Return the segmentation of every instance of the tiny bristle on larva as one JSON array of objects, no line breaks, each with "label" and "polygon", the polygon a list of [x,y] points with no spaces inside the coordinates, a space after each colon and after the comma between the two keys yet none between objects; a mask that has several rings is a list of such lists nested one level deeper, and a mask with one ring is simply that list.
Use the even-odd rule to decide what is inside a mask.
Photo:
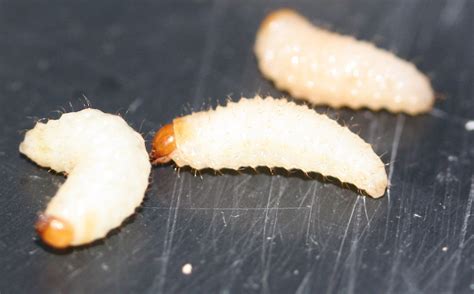
[{"label": "tiny bristle on larva", "polygon": [[106,236],[109,231],[119,226],[141,203],[148,185],[148,179],[151,167],[143,138],[126,123],[120,116],[104,113],[98,110],[89,108],[76,112],[66,113],[56,120],[50,120],[45,123],[39,121],[35,127],[27,132],[18,150],[39,165],[67,175],[67,179],[49,203],[45,211],[40,215],[35,227],[42,240],[48,245],[59,248],[86,244]]},{"label": "tiny bristle on larva", "polygon": [[273,81],[277,87],[290,93],[293,97],[307,100],[313,104],[322,104],[334,107],[350,107],[356,109],[365,107],[374,110],[386,109],[393,112],[405,112],[412,115],[429,111],[434,103],[434,93],[429,79],[412,64],[396,56],[390,52],[376,47],[371,43],[357,40],[352,37],[342,35],[319,28],[313,25],[306,19],[291,9],[281,9],[269,14],[262,22],[257,34],[254,50],[258,60],[259,67],[264,76]]},{"label": "tiny bristle on larva", "polygon": [[[211,168],[215,170],[265,166],[270,168],[279,167],[289,170],[298,169],[306,173],[313,172],[337,178],[342,182],[354,184],[358,188],[365,191],[374,198],[380,197],[384,194],[387,184],[387,178],[384,164],[367,143],[347,128],[303,105],[298,105],[285,99],[263,98],[257,96],[252,99],[243,98],[236,102],[231,102],[214,110],[199,112],[173,119],[173,130],[166,133],[174,138],[174,149],[167,155],[167,159],[174,161],[178,167],[187,166],[197,169]],[[158,149],[163,143],[156,139],[153,147]],[[158,135],[154,138],[163,137]]]}]

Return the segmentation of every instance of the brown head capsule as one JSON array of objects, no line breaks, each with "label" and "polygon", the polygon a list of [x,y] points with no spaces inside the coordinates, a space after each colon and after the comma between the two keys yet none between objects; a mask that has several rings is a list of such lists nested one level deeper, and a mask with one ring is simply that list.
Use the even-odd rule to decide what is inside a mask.
[{"label": "brown head capsule", "polygon": [[43,241],[49,245],[56,248],[65,248],[71,245],[73,238],[74,233],[71,225],[67,222],[56,217],[41,214],[38,219],[35,225],[35,229],[40,236]]},{"label": "brown head capsule", "polygon": [[150,156],[153,164],[164,163],[168,162],[172,159],[168,156],[176,149],[176,146],[173,123],[164,126],[156,133],[153,142],[152,150]]}]

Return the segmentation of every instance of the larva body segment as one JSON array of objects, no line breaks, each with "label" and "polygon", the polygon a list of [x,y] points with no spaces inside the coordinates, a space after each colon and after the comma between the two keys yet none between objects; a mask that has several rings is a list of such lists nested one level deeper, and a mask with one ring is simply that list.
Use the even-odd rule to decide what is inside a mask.
[{"label": "larva body segment", "polygon": [[[234,169],[263,166],[284,168],[288,170],[299,169],[305,172],[317,172],[327,176],[333,176],[344,182],[351,183],[376,198],[383,195],[387,184],[387,179],[384,164],[368,144],[348,129],[341,126],[326,116],[318,114],[306,106],[300,106],[283,99],[274,99],[270,97],[263,99],[257,96],[253,99],[242,98],[238,103],[230,102],[226,107],[218,107],[214,110],[196,113],[173,120],[175,150],[167,156],[179,166],[190,166],[196,169],[211,168],[217,170],[225,168]],[[154,140],[154,152],[159,154],[159,141]]]},{"label": "larva body segment", "polygon": [[414,65],[397,57],[390,52],[377,48],[373,44],[324,30],[314,26],[304,18],[292,10],[282,9],[272,13],[263,21],[256,38],[255,51],[260,69],[264,76],[274,81],[277,87],[288,92],[294,97],[304,99],[314,104],[323,104],[335,107],[347,106],[355,109],[366,107],[374,110],[387,109],[393,112],[405,112],[413,115],[431,110],[434,99],[434,94],[428,78],[416,69]]},{"label": "larva body segment", "polygon": [[147,186],[151,166],[142,136],[136,132],[119,116],[104,113],[94,109],[85,109],[81,111],[63,114],[58,120],[50,120],[46,123],[37,123],[34,128],[26,133],[24,141],[20,145],[20,151],[39,165],[68,175],[67,179],[50,202],[36,226],[43,240],[50,245],[61,248],[73,245],[82,245],[104,237],[110,230],[119,226],[141,203]]}]

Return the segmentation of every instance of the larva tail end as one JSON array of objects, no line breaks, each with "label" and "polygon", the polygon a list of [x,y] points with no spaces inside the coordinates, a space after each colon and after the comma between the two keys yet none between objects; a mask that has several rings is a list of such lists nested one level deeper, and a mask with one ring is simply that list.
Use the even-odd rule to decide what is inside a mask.
[{"label": "larva tail end", "polygon": [[383,197],[385,194],[385,192],[386,188],[382,189],[384,190],[379,189],[375,191],[370,191],[370,194],[369,192],[364,190],[364,193],[371,197],[375,199]]},{"label": "larva tail end", "polygon": [[293,15],[297,15],[299,14],[295,11],[289,8],[281,8],[279,9],[274,11],[267,15],[262,22],[260,26],[260,30],[264,29],[265,28],[271,24],[274,21],[278,19],[283,16]]},{"label": "larva tail end", "polygon": [[41,213],[35,225],[35,229],[45,243],[55,248],[62,249],[70,246],[73,240],[74,232],[72,226],[66,221],[60,219],[56,217],[50,216]]},{"label": "larva tail end", "polygon": [[384,168],[383,170],[380,174],[380,177],[378,181],[376,181],[376,184],[366,191],[368,195],[375,199],[380,198],[384,196],[386,192],[388,184],[388,180],[387,175],[384,171]]},{"label": "larva tail end", "polygon": [[169,155],[176,149],[176,145],[174,131],[174,127],[172,123],[164,126],[155,134],[152,145],[152,150],[150,154],[150,159],[153,164],[165,163],[170,161],[171,159]]}]

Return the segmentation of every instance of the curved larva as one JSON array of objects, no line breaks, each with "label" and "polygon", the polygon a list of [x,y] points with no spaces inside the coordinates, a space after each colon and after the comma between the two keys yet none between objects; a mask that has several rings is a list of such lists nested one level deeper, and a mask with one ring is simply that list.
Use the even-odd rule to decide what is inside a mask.
[{"label": "curved larva", "polygon": [[172,124],[166,125],[154,136],[152,156],[156,163],[172,160],[179,166],[190,166],[196,169],[211,168],[217,170],[225,168],[234,169],[263,166],[289,169],[299,169],[305,172],[317,172],[327,176],[333,176],[344,182],[351,183],[376,198],[383,195],[387,185],[387,179],[384,164],[368,144],[348,129],[341,126],[326,116],[319,114],[305,106],[300,106],[286,100],[269,97],[263,99],[257,96],[253,99],[242,98],[239,102],[205,112],[200,112],[174,119]]},{"label": "curved larva", "polygon": [[19,150],[39,165],[68,175],[67,179],[49,203],[46,210],[37,222],[36,227],[44,242],[55,247],[61,248],[73,245],[82,245],[104,237],[110,230],[119,226],[129,216],[134,213],[136,207],[140,205],[147,187],[151,166],[142,136],[136,132],[119,116],[104,113],[94,109],[85,109],[81,111],[63,114],[58,120],[50,120],[46,123],[37,123],[34,128],[26,133],[24,140],[20,145]]},{"label": "curved larva", "polygon": [[261,72],[268,78],[274,81],[277,87],[288,92],[294,97],[304,99],[315,104],[324,104],[334,107],[346,106],[357,109],[363,107],[367,107],[374,110],[385,108],[393,112],[405,112],[413,114],[429,111],[434,101],[434,94],[428,78],[416,69],[414,65],[397,57],[390,52],[377,48],[370,43],[357,40],[351,37],[341,35],[318,28],[294,11],[287,9],[282,9],[270,14],[262,23],[256,37],[255,50]]}]

